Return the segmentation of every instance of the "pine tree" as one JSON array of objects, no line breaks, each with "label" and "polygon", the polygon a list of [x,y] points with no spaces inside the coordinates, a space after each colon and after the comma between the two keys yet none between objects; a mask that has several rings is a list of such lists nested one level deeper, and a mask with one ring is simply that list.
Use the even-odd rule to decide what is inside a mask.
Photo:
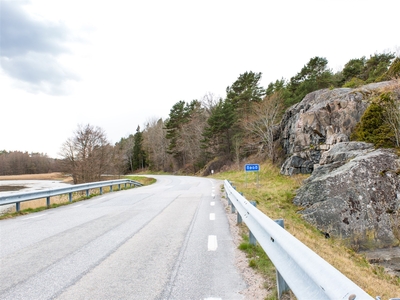
[{"label": "pine tree", "polygon": [[134,136],[134,142],[132,160],[132,166],[133,170],[137,170],[146,167],[146,157],[145,152],[143,148],[143,134],[140,130],[140,126],[138,126],[137,130]]}]

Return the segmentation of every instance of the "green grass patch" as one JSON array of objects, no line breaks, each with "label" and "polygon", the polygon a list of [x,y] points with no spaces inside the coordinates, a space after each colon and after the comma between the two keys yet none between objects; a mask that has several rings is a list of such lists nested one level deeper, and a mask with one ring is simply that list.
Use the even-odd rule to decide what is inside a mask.
[{"label": "green grass patch", "polygon": [[156,182],[156,179],[150,177],[140,176],[129,175],[124,177],[127,179],[133,180],[139,182],[144,185],[150,185]]}]

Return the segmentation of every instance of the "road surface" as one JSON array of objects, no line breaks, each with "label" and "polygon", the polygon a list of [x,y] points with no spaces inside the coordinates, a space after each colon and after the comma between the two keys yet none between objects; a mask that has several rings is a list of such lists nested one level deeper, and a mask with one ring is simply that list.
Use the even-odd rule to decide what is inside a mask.
[{"label": "road surface", "polygon": [[219,197],[222,181],[204,178],[171,176],[153,176],[158,180],[154,185],[106,194],[84,201],[65,206],[11,219],[0,221],[0,299],[192,299],[244,299],[240,292],[247,288],[234,263],[234,247],[223,205]]}]

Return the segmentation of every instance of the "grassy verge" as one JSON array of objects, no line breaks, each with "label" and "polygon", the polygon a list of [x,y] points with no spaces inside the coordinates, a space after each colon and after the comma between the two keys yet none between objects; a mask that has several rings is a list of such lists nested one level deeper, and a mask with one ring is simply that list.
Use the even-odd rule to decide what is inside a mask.
[{"label": "grassy verge", "polygon": [[[382,267],[371,265],[364,256],[346,247],[342,240],[334,238],[327,239],[320,231],[303,220],[297,212],[300,208],[292,204],[292,200],[295,195],[295,191],[307,176],[301,175],[290,177],[280,175],[278,168],[269,164],[262,164],[259,173],[246,173],[242,171],[231,171],[213,175],[214,178],[230,180],[239,192],[243,193],[247,200],[255,200],[258,208],[272,219],[284,219],[285,229],[349,278],[373,297],[381,296],[382,300],[398,296],[400,289],[400,279],[386,273]],[[275,269],[260,246],[251,246],[247,239],[247,229],[243,229],[244,240],[239,248],[246,252],[249,259],[249,265],[271,280],[275,283]],[[275,287],[268,287],[268,289],[275,289]],[[276,299],[272,295],[270,299]],[[276,291],[271,294],[276,295]]]},{"label": "grassy verge", "polygon": [[[72,202],[69,202],[69,198],[67,194],[51,197],[51,205],[47,207],[45,198],[41,199],[31,200],[32,201],[21,202],[21,210],[18,212],[14,211],[5,213],[0,216],[0,220],[6,219],[28,214],[45,210],[58,207],[85,200],[90,199],[96,196],[100,196],[99,189],[91,189],[88,197],[86,194],[86,191],[83,191],[72,193]],[[144,185],[144,186],[152,184],[157,181],[154,178],[138,176],[125,176],[125,178],[137,181]],[[103,188],[103,194],[110,192],[110,188],[111,187],[107,186]],[[130,187],[130,186],[125,187],[121,185],[121,190],[125,190],[135,188],[135,186]],[[113,192],[118,192],[118,185],[113,185]]]},{"label": "grassy verge", "polygon": [[130,175],[128,176],[124,176],[124,178],[140,182],[141,183],[144,185],[150,185],[156,182],[156,179],[150,177],[138,176]]}]

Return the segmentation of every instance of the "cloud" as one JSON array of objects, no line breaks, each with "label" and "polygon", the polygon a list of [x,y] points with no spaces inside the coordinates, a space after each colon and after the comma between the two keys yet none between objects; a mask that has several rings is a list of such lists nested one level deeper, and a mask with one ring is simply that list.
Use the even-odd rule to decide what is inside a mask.
[{"label": "cloud", "polygon": [[70,72],[59,62],[58,57],[62,54],[67,54],[71,52],[65,44],[70,38],[70,33],[67,27],[62,24],[55,24],[35,19],[27,14],[23,9],[21,1],[2,1],[1,5],[0,14],[1,67],[7,75],[19,81],[21,87],[31,92],[36,91],[52,94],[63,94],[63,86],[70,80],[78,80],[77,76]]}]

